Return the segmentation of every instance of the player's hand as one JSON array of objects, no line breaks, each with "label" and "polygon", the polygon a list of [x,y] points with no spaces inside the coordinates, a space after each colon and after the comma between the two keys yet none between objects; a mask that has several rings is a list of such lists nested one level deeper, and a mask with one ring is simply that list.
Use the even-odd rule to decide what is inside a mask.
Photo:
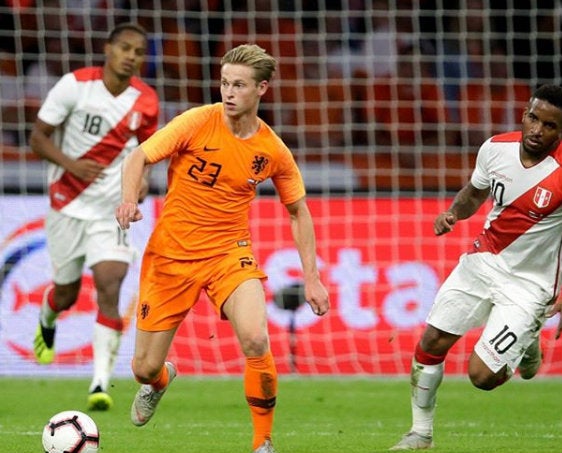
[{"label": "player's hand", "polygon": [[90,159],[79,159],[72,162],[67,168],[67,170],[77,177],[87,182],[91,182],[99,178],[105,178],[103,171],[106,167],[106,166],[95,161]]},{"label": "player's hand", "polygon": [[558,312],[559,315],[559,321],[555,336],[555,339],[559,339],[562,333],[562,300],[558,298],[558,300],[552,307],[547,314],[547,317],[550,318],[554,317]]},{"label": "player's hand", "polygon": [[138,221],[142,219],[143,217],[142,213],[139,208],[137,203],[129,202],[123,202],[116,208],[115,215],[117,221],[122,229],[127,229],[130,227],[130,223]]},{"label": "player's hand", "polygon": [[453,230],[453,225],[457,222],[457,217],[452,213],[447,211],[438,215],[434,222],[434,233],[438,236],[449,232]]},{"label": "player's hand", "polygon": [[312,310],[316,315],[321,316],[325,314],[329,311],[330,305],[329,300],[328,293],[326,289],[319,279],[314,281],[310,283],[305,283],[305,299],[309,304]]}]

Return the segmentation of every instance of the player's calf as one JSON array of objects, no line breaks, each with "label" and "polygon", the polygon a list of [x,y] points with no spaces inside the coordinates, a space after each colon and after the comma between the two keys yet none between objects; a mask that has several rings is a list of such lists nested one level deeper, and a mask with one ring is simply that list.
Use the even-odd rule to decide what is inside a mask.
[{"label": "player's calf", "polygon": [[541,365],[542,361],[542,352],[540,346],[540,337],[537,337],[531,344],[527,349],[520,363],[518,368],[521,378],[527,380],[533,378],[537,373]]}]

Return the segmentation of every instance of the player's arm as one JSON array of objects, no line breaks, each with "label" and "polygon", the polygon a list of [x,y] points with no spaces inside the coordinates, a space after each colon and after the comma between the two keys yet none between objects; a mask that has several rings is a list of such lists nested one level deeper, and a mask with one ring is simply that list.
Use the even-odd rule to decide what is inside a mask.
[{"label": "player's arm", "polygon": [[146,171],[148,163],[145,154],[140,146],[137,147],[124,159],[122,167],[122,188],[121,203],[116,209],[116,218],[119,224],[122,229],[128,229],[131,222],[140,221],[143,217],[138,205],[139,200],[142,194],[143,182],[145,179]]},{"label": "player's arm", "polygon": [[[156,94],[154,91],[153,103],[154,109],[151,115],[148,116],[147,123],[136,132],[139,145],[149,138],[157,131],[160,108],[158,99]],[[149,184],[152,165],[146,165],[144,172],[144,176],[139,194],[139,202],[142,202],[148,194],[149,190]]]},{"label": "player's arm", "polygon": [[285,205],[290,215],[291,228],[294,241],[299,254],[303,269],[305,293],[305,298],[311,307],[314,313],[318,315],[324,315],[329,309],[329,302],[327,290],[321,282],[316,262],[316,242],[312,218],[304,197],[294,203]]},{"label": "player's arm", "polygon": [[150,186],[149,188],[151,170],[151,166],[145,166],[144,172],[143,173],[143,177],[141,182],[141,186],[139,191],[139,195],[138,202],[142,203],[148,194]]},{"label": "player's arm", "polygon": [[458,192],[448,210],[438,215],[434,222],[434,234],[441,235],[452,231],[454,224],[459,220],[467,219],[473,215],[487,199],[490,192],[490,188],[482,189],[478,189],[470,181]]},{"label": "player's arm", "polygon": [[90,159],[81,159],[75,160],[64,153],[60,148],[56,146],[51,137],[56,127],[49,124],[37,118],[30,133],[30,145],[32,150],[42,158],[59,166],[81,179],[87,181],[92,181],[99,177],[103,178],[103,171],[106,166]]}]

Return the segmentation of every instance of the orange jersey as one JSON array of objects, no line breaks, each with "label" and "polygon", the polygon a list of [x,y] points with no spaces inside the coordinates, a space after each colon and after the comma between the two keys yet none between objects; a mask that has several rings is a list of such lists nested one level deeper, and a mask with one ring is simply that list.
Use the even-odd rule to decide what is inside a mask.
[{"label": "orange jersey", "polygon": [[222,103],[218,103],[190,109],[178,116],[144,142],[141,147],[151,164],[170,157],[168,172],[168,189],[163,209],[147,246],[152,251],[171,258],[189,260],[206,258],[222,254],[234,247],[250,244],[249,215],[250,202],[255,198],[257,185],[271,177],[283,204],[294,203],[305,195],[304,184],[299,170],[289,149],[265,122],[261,120],[258,132],[248,139],[240,139],[233,135],[225,122]]}]

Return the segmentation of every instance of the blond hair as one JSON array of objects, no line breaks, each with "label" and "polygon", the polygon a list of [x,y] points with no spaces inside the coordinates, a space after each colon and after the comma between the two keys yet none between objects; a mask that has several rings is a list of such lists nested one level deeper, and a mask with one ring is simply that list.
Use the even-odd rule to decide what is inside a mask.
[{"label": "blond hair", "polygon": [[269,82],[274,75],[277,67],[277,62],[275,58],[270,55],[262,48],[254,44],[242,44],[228,51],[221,59],[221,67],[225,64],[238,64],[248,66],[254,69],[254,80],[259,83],[264,80]]}]

